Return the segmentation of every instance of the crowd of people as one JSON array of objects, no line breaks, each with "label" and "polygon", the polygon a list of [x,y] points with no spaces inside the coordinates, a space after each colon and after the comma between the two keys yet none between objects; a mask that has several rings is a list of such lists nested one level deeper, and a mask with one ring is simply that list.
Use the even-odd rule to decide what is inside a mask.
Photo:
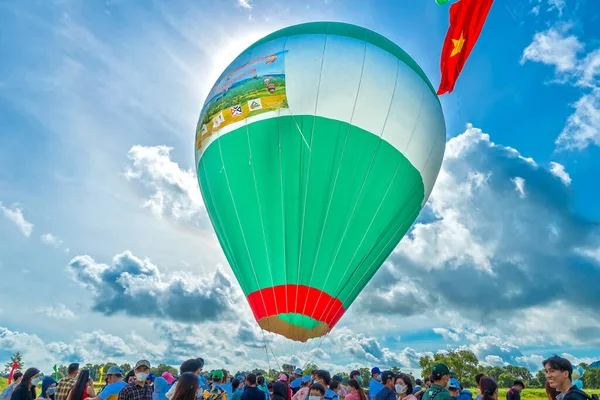
[{"label": "crowd of people", "polygon": [[[495,380],[482,374],[475,376],[477,391],[474,399],[472,392],[464,387],[447,365],[440,363],[434,365],[430,375],[422,381],[404,373],[395,373],[388,370],[382,371],[377,367],[372,368],[368,387],[363,387],[359,371],[351,371],[346,381],[340,376],[332,376],[328,370],[315,370],[305,376],[300,368],[290,373],[281,373],[277,379],[269,381],[262,373],[249,373],[244,376],[230,376],[227,370],[215,370],[206,378],[202,373],[205,361],[201,358],[193,358],[185,361],[180,365],[178,378],[167,372],[155,377],[151,372],[151,363],[147,360],[139,360],[131,371],[124,374],[118,366],[110,367],[104,378],[103,387],[96,393],[89,369],[80,369],[77,363],[69,365],[66,376],[57,381],[49,376],[41,377],[38,368],[29,368],[24,373],[17,371],[13,376],[13,381],[0,395],[1,400],[498,400],[498,386]],[[568,359],[554,356],[543,361],[546,377],[546,391],[548,400],[599,400],[578,389],[572,382],[572,364]],[[506,400],[520,400],[520,393],[526,387],[524,382],[516,380],[506,395]],[[37,388],[41,382],[41,393],[37,395]]]}]

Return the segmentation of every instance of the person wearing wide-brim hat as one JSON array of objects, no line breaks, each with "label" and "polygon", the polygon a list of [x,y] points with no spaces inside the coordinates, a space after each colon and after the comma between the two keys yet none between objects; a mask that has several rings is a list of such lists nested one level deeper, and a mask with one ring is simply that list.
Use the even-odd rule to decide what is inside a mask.
[{"label": "person wearing wide-brim hat", "polygon": [[423,395],[422,400],[452,400],[452,397],[450,393],[446,388],[450,380],[451,374],[449,369],[446,365],[442,363],[438,363],[433,366],[431,375],[432,381],[431,386],[425,391]]}]

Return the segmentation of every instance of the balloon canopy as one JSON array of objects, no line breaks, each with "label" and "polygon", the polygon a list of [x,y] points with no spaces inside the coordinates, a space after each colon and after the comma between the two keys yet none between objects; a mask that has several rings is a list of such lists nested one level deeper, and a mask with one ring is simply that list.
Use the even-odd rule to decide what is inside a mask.
[{"label": "balloon canopy", "polygon": [[416,62],[396,44],[375,32],[349,24],[332,22],[316,22],[287,27],[262,38],[244,51],[226,68],[209,93],[202,109],[196,131],[196,162],[199,184],[216,236],[261,328],[303,342],[330,332],[412,225],[432,191],[445,151],[445,123],[441,106],[431,83]]}]

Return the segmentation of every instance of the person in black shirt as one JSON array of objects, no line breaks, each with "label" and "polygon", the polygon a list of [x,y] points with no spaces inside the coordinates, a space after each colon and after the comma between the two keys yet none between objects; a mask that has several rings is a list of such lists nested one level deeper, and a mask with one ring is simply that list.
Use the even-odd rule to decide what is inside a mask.
[{"label": "person in black shirt", "polygon": [[555,355],[547,359],[542,363],[546,373],[546,378],[550,387],[559,391],[563,395],[562,400],[597,400],[599,396],[595,395],[591,396],[576,387],[572,382],[572,363],[567,359]]},{"label": "person in black shirt", "polygon": [[256,374],[251,373],[246,376],[246,387],[242,395],[242,400],[265,400],[265,394],[262,390],[257,387],[257,379]]},{"label": "person in black shirt", "polygon": [[508,390],[506,396],[506,400],[520,400],[520,393],[525,387],[523,381],[519,380],[515,380],[512,387]]},{"label": "person in black shirt", "polygon": [[396,392],[395,388],[396,378],[395,374],[390,371],[384,371],[381,375],[381,382],[384,386],[377,394],[375,397],[375,400],[396,400]]},{"label": "person in black shirt", "polygon": [[38,380],[39,380],[40,371],[36,368],[30,368],[25,371],[22,379],[20,384],[16,387],[11,396],[11,400],[33,400],[37,397],[35,388]]}]

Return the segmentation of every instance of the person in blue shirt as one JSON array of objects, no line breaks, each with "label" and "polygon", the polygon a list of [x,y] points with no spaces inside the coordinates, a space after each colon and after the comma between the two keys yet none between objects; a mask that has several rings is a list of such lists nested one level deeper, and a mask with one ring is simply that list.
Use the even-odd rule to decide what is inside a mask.
[{"label": "person in blue shirt", "polygon": [[396,382],[396,375],[390,371],[384,371],[381,375],[381,382],[383,386],[377,393],[374,400],[396,400],[396,390],[395,386]]},{"label": "person in blue shirt", "polygon": [[377,395],[379,391],[383,388],[383,383],[382,385],[381,380],[382,378],[380,369],[377,367],[373,367],[371,371],[371,378],[369,386],[369,397],[370,399],[374,399]]},{"label": "person in blue shirt", "polygon": [[117,400],[120,392],[123,388],[127,386],[127,383],[122,380],[122,373],[121,369],[117,366],[113,366],[109,368],[106,374],[106,378],[107,384],[97,396],[97,397],[90,400]]}]

